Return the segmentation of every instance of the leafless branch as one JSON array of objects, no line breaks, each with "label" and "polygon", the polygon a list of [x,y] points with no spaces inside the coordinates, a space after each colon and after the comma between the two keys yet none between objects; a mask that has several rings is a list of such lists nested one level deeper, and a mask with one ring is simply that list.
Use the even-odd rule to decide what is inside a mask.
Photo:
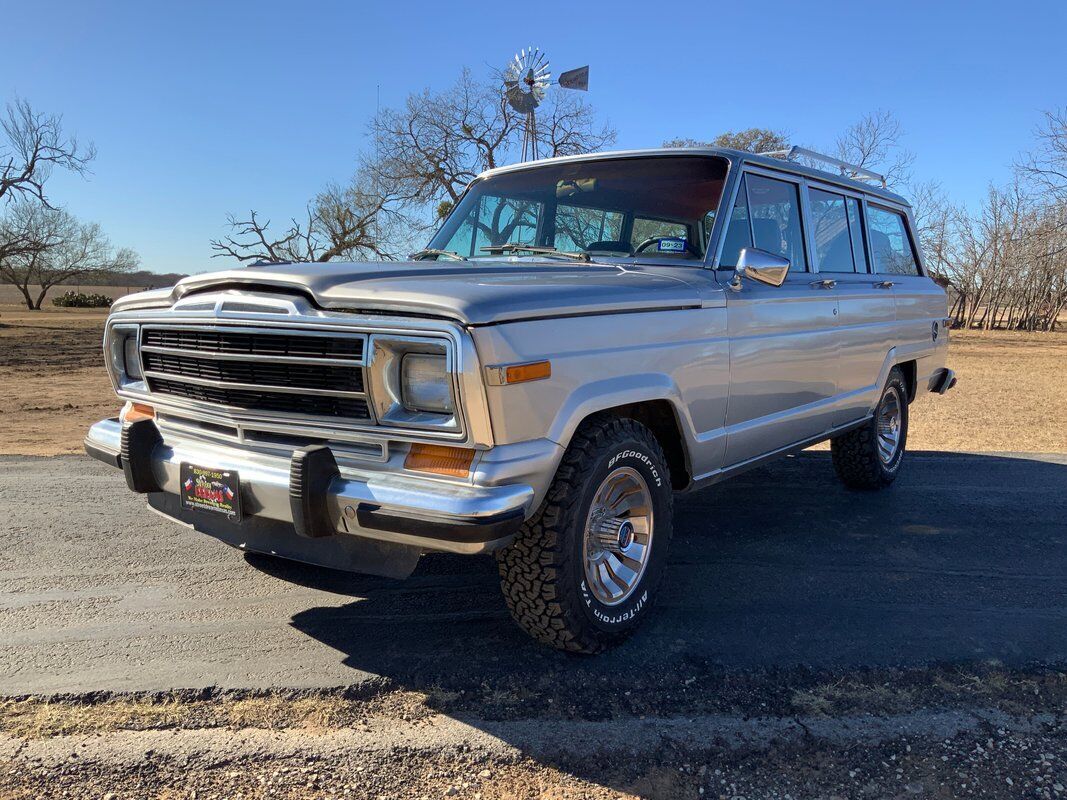
[{"label": "leafless branch", "polygon": [[55,168],[65,169],[78,174],[87,174],[89,164],[96,155],[92,144],[82,147],[74,136],[64,136],[61,116],[44,114],[34,111],[27,100],[17,99],[6,106],[6,113],[0,120],[0,128],[5,136],[0,141],[0,200],[11,200],[17,197],[30,197],[50,208],[51,204],[45,192],[45,184]]}]

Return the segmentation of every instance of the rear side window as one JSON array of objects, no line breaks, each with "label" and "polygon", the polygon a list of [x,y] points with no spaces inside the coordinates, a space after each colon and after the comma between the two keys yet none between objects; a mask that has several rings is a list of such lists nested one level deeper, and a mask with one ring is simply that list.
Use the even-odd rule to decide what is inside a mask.
[{"label": "rear side window", "polygon": [[845,196],[812,188],[809,192],[810,222],[814,244],[814,256],[820,272],[855,272],[853,248]]},{"label": "rear side window", "polygon": [[799,271],[806,271],[807,267],[799,209],[799,192],[796,184],[749,174],[746,178],[750,220],[754,247],[789,259],[793,268]]},{"label": "rear side window", "polygon": [[919,275],[916,259],[903,215],[897,212],[875,206],[868,205],[868,233],[874,269],[877,273],[905,275]]}]

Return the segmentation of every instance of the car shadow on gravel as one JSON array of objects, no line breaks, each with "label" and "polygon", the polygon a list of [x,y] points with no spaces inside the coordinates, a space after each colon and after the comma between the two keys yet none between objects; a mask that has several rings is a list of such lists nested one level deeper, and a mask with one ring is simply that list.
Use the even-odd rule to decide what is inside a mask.
[{"label": "car shadow on gravel", "polygon": [[359,598],[339,607],[310,608],[293,616],[292,626],[334,649],[347,666],[384,677],[389,685],[439,696],[498,696],[497,712],[480,710],[479,715],[560,714],[586,719],[610,718],[617,713],[644,713],[634,697],[656,698],[649,714],[690,714],[709,707],[700,687],[722,685],[723,675],[780,674],[754,708],[768,713],[790,693],[790,671],[817,673],[998,662],[1010,666],[1067,663],[1067,457],[1035,458],[924,452],[910,453],[901,479],[889,491],[857,494],[836,482],[827,453],[816,452],[782,460],[705,491],[677,498],[675,539],[656,615],[625,645],[595,658],[568,656],[540,647],[513,625],[502,602],[492,560],[441,555],[426,557],[411,580],[398,582],[270,562],[272,575]]}]

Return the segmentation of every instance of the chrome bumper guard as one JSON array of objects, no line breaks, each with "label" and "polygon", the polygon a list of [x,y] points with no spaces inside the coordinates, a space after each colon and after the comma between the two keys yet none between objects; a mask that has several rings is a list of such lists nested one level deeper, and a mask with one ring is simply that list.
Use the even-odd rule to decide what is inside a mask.
[{"label": "chrome bumper guard", "polygon": [[[484,486],[420,479],[412,475],[369,471],[356,477],[348,470],[342,475],[328,446],[317,446],[295,451],[290,461],[215,443],[186,440],[164,441],[154,422],[146,420],[125,425],[115,418],[93,424],[85,440],[85,451],[94,458],[124,471],[130,490],[150,495],[150,504],[167,515],[197,527],[211,513],[184,509],[175,501],[180,491],[180,464],[186,462],[240,473],[242,506],[247,512],[241,525],[225,524],[248,531],[261,522],[276,529],[279,522],[293,526],[294,533],[309,539],[360,537],[432,551],[471,554],[490,551],[506,545],[523,521],[534,499],[535,489],[525,484]],[[165,504],[158,493],[171,497]]]}]

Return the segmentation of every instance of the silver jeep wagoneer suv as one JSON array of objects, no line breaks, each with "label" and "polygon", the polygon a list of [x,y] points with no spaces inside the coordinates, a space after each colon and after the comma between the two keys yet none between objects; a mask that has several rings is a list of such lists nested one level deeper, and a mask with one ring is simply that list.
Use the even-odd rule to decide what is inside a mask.
[{"label": "silver jeep wagoneer suv", "polygon": [[[553,159],[492,170],[473,181],[427,248],[403,263],[276,264],[194,276],[171,288],[118,300],[107,323],[104,353],[118,396],[127,401],[119,417],[94,424],[84,444],[92,456],[123,470],[128,486],[162,514],[244,549],[346,570],[405,578],[423,552],[495,553],[506,602],[518,624],[540,641],[561,649],[593,653],[622,639],[646,617],[663,573],[672,532],[672,494],[708,485],[775,457],[829,438],[836,472],[846,485],[860,491],[888,487],[903,466],[910,402],[921,392],[945,392],[956,380],[946,367],[946,295],[924,270],[907,201],[874,185],[799,165],[793,152],[770,156],[713,149],[640,151]],[[869,179],[877,176],[835,161],[838,170]]]}]

